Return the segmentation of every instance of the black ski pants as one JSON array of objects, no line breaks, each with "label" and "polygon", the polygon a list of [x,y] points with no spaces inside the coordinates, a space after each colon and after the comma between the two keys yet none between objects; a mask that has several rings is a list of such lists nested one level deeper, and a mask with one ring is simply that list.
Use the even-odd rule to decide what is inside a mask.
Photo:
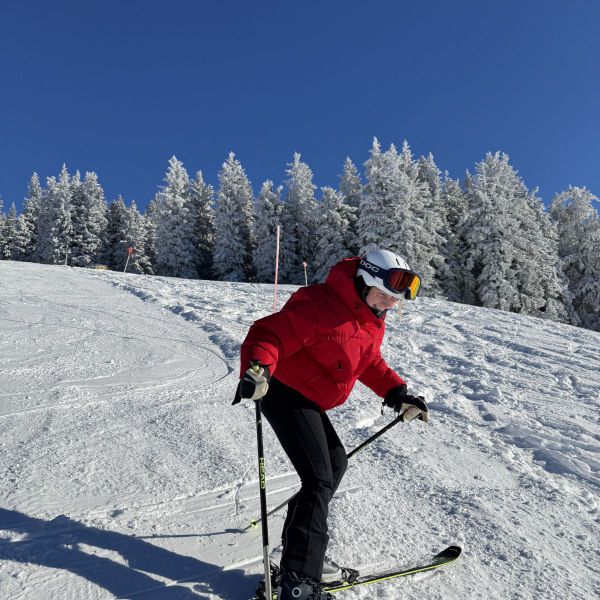
[{"label": "black ski pants", "polygon": [[319,407],[292,388],[283,384],[273,377],[270,382],[269,389],[262,402],[263,413],[297,472],[301,481],[300,493],[290,502],[282,534],[283,550],[281,565],[282,569],[320,580],[322,575],[323,561],[329,537],[327,523],[329,503],[347,468],[346,452],[328,417]]}]

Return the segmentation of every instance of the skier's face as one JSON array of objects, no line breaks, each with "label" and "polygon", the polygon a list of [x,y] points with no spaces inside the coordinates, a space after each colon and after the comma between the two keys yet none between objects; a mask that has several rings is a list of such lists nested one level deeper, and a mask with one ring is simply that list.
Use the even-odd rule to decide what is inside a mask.
[{"label": "skier's face", "polygon": [[377,288],[372,287],[367,294],[365,298],[365,301],[370,308],[381,311],[386,311],[397,305],[401,301],[383,292]]}]

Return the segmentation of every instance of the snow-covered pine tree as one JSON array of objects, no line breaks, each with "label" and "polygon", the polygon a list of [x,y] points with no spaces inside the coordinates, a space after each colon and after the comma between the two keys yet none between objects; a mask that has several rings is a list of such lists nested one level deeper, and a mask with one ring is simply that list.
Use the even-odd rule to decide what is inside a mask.
[{"label": "snow-covered pine tree", "polygon": [[104,245],[102,251],[102,262],[112,269],[121,271],[124,269],[127,257],[128,239],[127,231],[128,221],[127,209],[123,199],[120,195],[117,199],[110,203],[107,215],[107,225],[105,235]]},{"label": "snow-covered pine tree", "polygon": [[556,195],[552,203],[550,213],[558,228],[559,252],[572,296],[572,302],[582,326],[600,332],[600,218],[593,204],[598,198],[583,186],[583,188],[570,186],[566,191]]},{"label": "snow-covered pine tree", "polygon": [[157,212],[155,242],[156,264],[157,274],[178,277],[197,278],[195,236],[196,225],[193,212],[190,208],[190,203],[188,191],[190,184],[188,175],[183,163],[174,156],[169,160],[169,166],[164,180],[166,184],[161,190]]},{"label": "snow-covered pine tree", "polygon": [[[281,215],[283,207],[281,201],[281,195],[282,187],[280,186],[275,189],[272,181],[268,180],[263,183],[255,205],[255,229],[256,245],[253,257],[256,278],[257,282],[273,283],[275,273],[276,234],[277,226],[281,226]],[[281,236],[284,232],[280,230],[280,244]]]},{"label": "snow-covered pine tree", "polygon": [[198,171],[188,190],[190,208],[195,225],[194,239],[196,254],[196,265],[198,277],[202,279],[211,279],[214,275],[212,266],[215,233],[214,226],[214,211],[213,207],[214,191],[212,186],[204,182],[202,171]]},{"label": "snow-covered pine tree", "polygon": [[3,232],[5,218],[3,200],[0,195],[0,260],[2,260],[4,255],[5,250],[5,246],[4,231]]},{"label": "snow-covered pine tree", "polygon": [[[445,296],[443,282],[446,275],[446,267],[444,253],[445,239],[443,235],[447,228],[446,217],[441,195],[441,173],[434,160],[433,156],[430,152],[427,157],[420,157],[416,165],[417,172],[415,186],[418,191],[416,202],[410,211],[409,215],[412,225],[416,230],[415,240],[416,249],[420,249],[410,261],[411,267],[422,274],[425,295],[436,296]],[[412,156],[408,144],[405,140],[401,160],[404,155],[408,161]],[[409,169],[409,175],[413,170]]]},{"label": "snow-covered pine tree", "polygon": [[36,257],[39,262],[50,264],[59,264],[65,262],[66,253],[69,252],[72,236],[72,228],[70,212],[70,177],[64,163],[57,181],[56,177],[48,177],[47,182],[47,187],[43,194],[39,212],[38,225],[38,241],[36,251]]},{"label": "snow-covered pine tree", "polygon": [[1,231],[0,232],[0,259],[7,260],[17,260],[18,258],[19,249],[17,249],[17,215],[15,203],[12,203],[8,213],[0,224]]},{"label": "snow-covered pine tree", "polygon": [[30,251],[30,235],[24,215],[22,214],[17,217],[13,251],[13,260],[25,261],[29,259]]},{"label": "snow-covered pine tree", "polygon": [[346,157],[343,168],[343,171],[340,180],[339,190],[343,197],[344,203],[358,210],[359,207],[364,197],[364,188],[357,168],[354,164],[350,157]]},{"label": "snow-covered pine tree", "polygon": [[76,170],[75,174],[69,178],[69,194],[70,200],[69,205],[71,217],[71,221],[73,229],[73,236],[75,235],[74,231],[75,232],[73,224],[74,204],[75,196],[79,189],[81,185],[81,175],[79,170]]},{"label": "snow-covered pine tree", "polygon": [[468,221],[470,221],[471,200],[474,196],[475,192],[475,185],[476,177],[467,168],[463,182],[463,188],[465,204],[465,209],[464,218],[459,222],[456,234],[461,244],[459,248],[461,253],[460,258],[462,262],[461,274],[462,292],[462,297],[459,301],[466,304],[474,304],[475,300],[474,286],[475,286],[471,261],[474,258],[468,253],[470,242],[467,238],[468,228]]},{"label": "snow-covered pine tree", "polygon": [[347,157],[344,163],[343,172],[340,181],[339,189],[343,197],[344,204],[343,209],[344,215],[349,224],[346,244],[353,255],[359,255],[360,244],[357,225],[359,209],[364,200],[364,188],[358,171],[351,159]]},{"label": "snow-covered pine tree", "polygon": [[556,245],[556,234],[535,191],[531,193],[510,163],[507,154],[497,153],[488,155],[477,167],[476,176],[467,175],[465,186],[469,203],[466,217],[458,224],[456,237],[459,254],[464,257],[464,302],[557,320],[565,320],[569,312],[570,301],[561,277]]},{"label": "snow-covered pine tree", "polygon": [[[487,154],[484,160],[477,165],[476,175],[471,179],[468,188],[469,211],[461,227],[467,246],[465,253],[465,285],[467,302],[492,308],[541,315],[559,298],[552,257],[546,255],[550,247],[545,245],[543,230],[533,209],[534,203],[527,188],[509,162],[509,157],[504,153]],[[553,306],[549,314],[553,314],[559,307]]]},{"label": "snow-covered pine tree", "polygon": [[73,230],[73,236],[71,246],[71,265],[85,267],[98,260],[107,226],[107,207],[103,191],[95,172],[87,172],[83,182],[80,181],[79,171],[71,182],[71,218]]},{"label": "snow-covered pine tree", "polygon": [[4,215],[2,198],[0,196],[0,260],[15,260],[19,261],[26,260],[28,256],[28,244],[30,237],[28,233],[23,215],[18,216],[15,203],[12,204],[9,210],[8,215]]},{"label": "snow-covered pine tree", "polygon": [[316,206],[315,193],[316,187],[313,183],[313,173],[309,166],[301,160],[301,153],[295,152],[292,164],[288,163],[286,173],[288,177],[285,183],[287,187],[286,205],[293,222],[294,228],[292,235],[296,240],[295,262],[291,278],[289,282],[299,284],[304,283],[304,271],[303,262],[307,261],[309,273],[314,271],[314,263],[316,259],[316,232],[315,214]]},{"label": "snow-covered pine tree", "polygon": [[146,253],[152,266],[153,272],[156,272],[155,238],[156,230],[156,222],[160,193],[159,191],[151,200],[148,205],[144,214],[144,221],[146,232]]},{"label": "snow-covered pine tree", "polygon": [[541,200],[537,196],[537,188],[528,196],[528,204],[538,224],[542,241],[537,249],[541,255],[541,259],[545,264],[545,274],[542,278],[542,284],[545,290],[544,297],[547,301],[545,306],[541,309],[541,314],[535,315],[544,318],[579,325],[580,322],[572,303],[572,297],[569,287],[568,279],[564,271],[564,266],[559,253],[559,237],[557,224],[553,221],[549,213],[545,209]]},{"label": "snow-covered pine tree", "polygon": [[[296,255],[297,241],[294,235],[294,218],[289,209],[286,203],[281,200],[279,204],[280,242],[279,265],[279,282],[283,283],[291,281],[296,263]],[[279,186],[280,194],[282,194],[283,186]]]},{"label": "snow-covered pine tree", "polygon": [[135,272],[143,274],[153,274],[152,264],[147,252],[147,243],[148,229],[145,217],[141,215],[134,200],[126,211],[124,218],[124,240],[126,248],[133,248],[134,252],[131,257],[128,267],[128,272]]},{"label": "snow-covered pine tree", "polygon": [[559,321],[568,321],[567,315],[572,311],[568,290],[564,283],[559,262],[557,233],[543,207],[543,203],[537,196],[537,188],[530,192],[521,178],[513,170],[516,192],[513,210],[519,223],[519,232],[514,235],[516,280],[519,294],[520,312],[538,317]]},{"label": "snow-covered pine tree", "polygon": [[410,265],[422,278],[422,294],[426,293],[427,288],[433,280],[433,270],[429,265],[429,257],[422,247],[422,223],[418,222],[415,228],[415,222],[423,217],[421,207],[422,200],[427,194],[425,183],[418,180],[418,170],[408,143],[404,140],[402,150],[399,155],[393,143],[387,152],[391,169],[391,179],[394,192],[391,201],[392,219],[388,226],[389,230],[384,247],[397,253],[404,257]]},{"label": "snow-covered pine tree", "polygon": [[359,254],[363,256],[373,249],[378,248],[390,249],[390,241],[398,225],[396,221],[396,202],[402,193],[401,186],[407,184],[405,175],[401,182],[399,175],[398,153],[392,144],[388,151],[382,152],[378,139],[374,138],[369,159],[364,163],[366,183],[364,196],[359,207],[357,226],[360,247]]},{"label": "snow-covered pine tree", "polygon": [[34,172],[30,180],[28,187],[28,193],[24,203],[23,220],[23,231],[26,238],[26,246],[25,255],[23,260],[34,260],[36,253],[39,211],[43,192],[40,182],[38,174]]},{"label": "snow-covered pine tree", "polygon": [[441,284],[445,295],[449,300],[462,303],[464,295],[464,277],[463,273],[464,263],[463,257],[465,252],[466,244],[460,233],[462,221],[466,218],[467,208],[465,194],[458,180],[452,179],[445,171],[441,192],[441,202],[444,209],[446,230],[442,232],[444,243],[442,253],[445,259],[444,267],[437,272],[441,277]]},{"label": "snow-covered pine tree", "polygon": [[513,171],[508,162],[508,156],[498,152],[494,154],[488,153],[484,159],[476,165],[476,174],[472,178],[468,200],[468,217],[463,221],[461,233],[467,244],[465,256],[465,296],[467,303],[485,307],[519,312],[521,307],[518,288],[517,275],[515,268],[516,250],[513,237],[520,229],[513,208],[517,192],[513,175]]},{"label": "snow-covered pine tree", "polygon": [[346,214],[343,195],[330,187],[322,187],[322,200],[317,209],[317,235],[316,272],[313,278],[313,282],[320,283],[324,282],[332,266],[344,258],[347,258],[353,254],[347,245],[349,223]]},{"label": "snow-covered pine tree", "polygon": [[[431,151],[427,157],[423,156],[419,157],[416,165],[418,178],[426,184],[432,199],[435,206],[439,206],[441,203],[442,181],[442,173],[436,164]],[[407,142],[405,141],[406,146],[403,150],[403,154],[406,150],[407,156],[411,157],[411,152]]]},{"label": "snow-covered pine tree", "polygon": [[246,281],[252,278],[253,272],[253,253],[255,244],[253,194],[250,183],[240,162],[236,158],[232,151],[219,172],[219,189],[215,211],[215,238],[213,258],[213,266],[215,274],[222,280],[229,281]]}]

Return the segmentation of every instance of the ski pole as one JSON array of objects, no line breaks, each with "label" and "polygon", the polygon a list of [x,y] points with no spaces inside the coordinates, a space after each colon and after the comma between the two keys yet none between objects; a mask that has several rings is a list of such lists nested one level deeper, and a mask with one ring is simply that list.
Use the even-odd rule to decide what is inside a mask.
[{"label": "ski pole", "polygon": [[268,519],[266,493],[266,481],[263,442],[261,399],[255,400],[258,461],[260,496],[261,517],[262,523],[263,557],[265,577],[265,586],[266,598],[271,599],[272,595],[270,567],[268,527],[267,518]]},{"label": "ski pole", "polygon": [[[374,434],[347,454],[347,459],[351,458],[354,455],[376,439],[378,438],[398,423],[402,421],[403,417],[403,414],[401,414],[380,430]],[[257,525],[261,520],[265,519],[289,504],[300,492],[299,491],[276,507],[265,513],[263,512],[262,501],[262,496],[261,499],[261,517],[254,519],[252,519],[250,524],[242,530],[247,531],[248,529],[257,527]]]}]

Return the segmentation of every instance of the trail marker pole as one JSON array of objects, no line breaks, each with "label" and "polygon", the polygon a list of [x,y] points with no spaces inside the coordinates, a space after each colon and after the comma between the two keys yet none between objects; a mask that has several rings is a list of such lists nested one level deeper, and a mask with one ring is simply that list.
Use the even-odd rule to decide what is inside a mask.
[{"label": "trail marker pole", "polygon": [[128,253],[126,262],[125,267],[123,272],[126,273],[128,265],[130,258],[134,252],[134,248],[132,247],[128,247],[127,249]]},{"label": "trail marker pole", "polygon": [[274,295],[273,312],[275,312],[277,308],[277,301],[278,279],[279,253],[280,247],[280,225],[277,225],[276,230],[276,244],[275,267]]}]

